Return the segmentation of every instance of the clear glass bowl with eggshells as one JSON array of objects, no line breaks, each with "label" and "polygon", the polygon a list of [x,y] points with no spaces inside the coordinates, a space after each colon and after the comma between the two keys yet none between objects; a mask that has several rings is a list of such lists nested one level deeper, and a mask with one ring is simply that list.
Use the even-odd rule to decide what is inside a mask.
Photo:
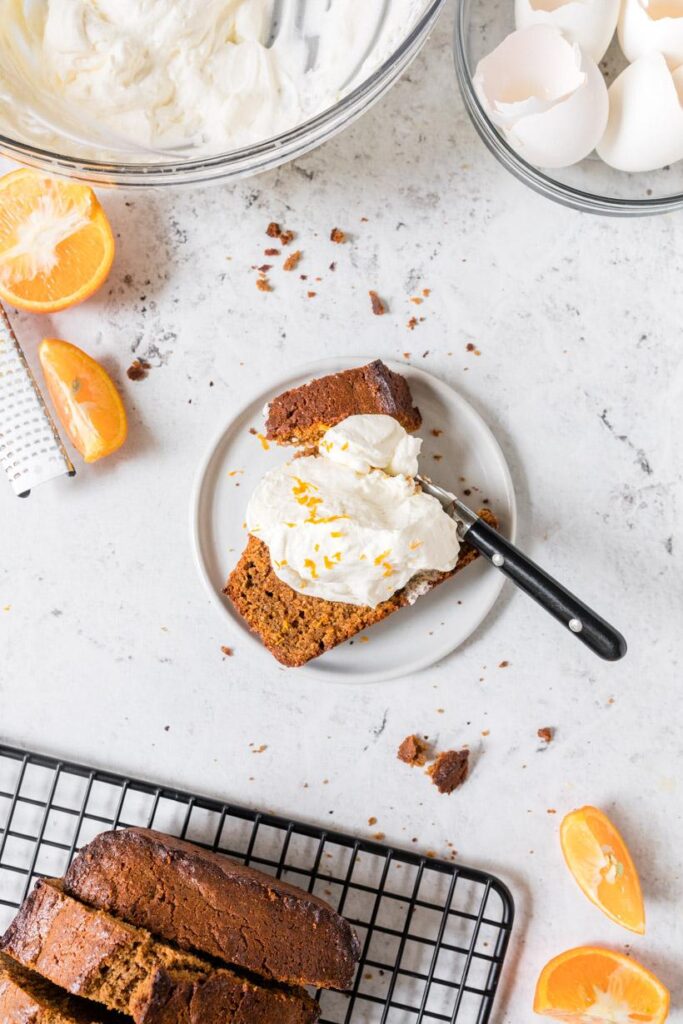
[{"label": "clear glass bowl with eggshells", "polygon": [[[624,56],[616,32],[602,58],[603,42],[598,43],[595,60],[609,89],[624,71],[632,96],[645,94],[637,74],[645,74],[646,88],[653,75],[664,90],[664,101],[657,101],[653,91],[652,116],[644,119],[651,125],[657,125],[664,102],[671,105],[672,130],[666,130],[661,144],[666,155],[672,136],[678,134],[680,105],[681,143],[666,166],[645,170],[621,170],[603,161],[595,149],[571,166],[549,169],[528,160],[511,145],[504,126],[495,123],[481,88],[477,67],[519,26],[520,8],[542,10],[564,22],[563,34],[569,34],[566,24],[578,9],[583,15],[593,2],[600,17],[612,0],[459,0],[454,45],[457,77],[468,112],[481,139],[505,168],[534,191],[559,203],[584,212],[618,216],[650,215],[683,208],[683,109],[683,67],[676,83],[676,72],[666,71],[679,63],[679,59],[651,54],[639,59],[638,67]],[[659,37],[683,43],[683,2],[679,0],[631,0],[623,0],[624,8],[615,0],[623,18],[627,5],[635,15],[635,23],[619,30],[636,36],[636,45],[648,44],[656,50]],[[635,165],[648,162],[648,146],[656,146],[656,141],[638,139],[649,126],[643,124],[642,110],[629,114],[634,126],[628,141],[635,154],[628,156]],[[640,24],[649,8],[651,24]],[[627,101],[621,99],[622,112]],[[610,92],[609,103],[615,103]]]},{"label": "clear glass bowl with eggshells", "polygon": [[[254,144],[210,155],[193,158],[192,153],[169,159],[130,156],[94,159],[95,147],[83,147],[83,152],[74,151],[73,139],[65,146],[45,146],[0,133],[0,154],[24,164],[99,186],[141,187],[204,183],[250,176],[273,168],[307,153],[346,128],[386,93],[420,51],[447,0],[423,0],[416,19],[405,27],[405,35],[390,55],[365,78],[343,95],[334,105],[287,131]],[[391,12],[386,0],[382,0],[385,16]],[[316,5],[324,0],[307,0]]]}]

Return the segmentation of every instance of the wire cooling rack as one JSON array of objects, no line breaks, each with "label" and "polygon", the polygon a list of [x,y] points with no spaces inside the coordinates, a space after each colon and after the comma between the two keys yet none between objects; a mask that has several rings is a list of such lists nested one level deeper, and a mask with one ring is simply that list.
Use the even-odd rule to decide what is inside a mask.
[{"label": "wire cooling rack", "polygon": [[152,827],[220,851],[312,892],[336,906],[355,926],[362,944],[362,959],[350,993],[322,992],[322,1024],[415,1024],[432,1021],[484,1024],[489,1021],[514,917],[513,899],[504,884],[489,874],[268,814],[6,746],[0,745],[0,933],[6,927],[38,876],[63,876],[76,851],[103,830],[132,824]]}]

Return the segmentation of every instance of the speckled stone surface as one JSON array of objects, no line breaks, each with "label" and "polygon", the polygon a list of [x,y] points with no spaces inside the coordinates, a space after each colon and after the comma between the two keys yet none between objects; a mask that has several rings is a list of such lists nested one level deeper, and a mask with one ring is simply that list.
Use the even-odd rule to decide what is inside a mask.
[{"label": "speckled stone surface", "polygon": [[[153,193],[101,193],[118,237],[118,256],[107,286],[85,306],[53,317],[12,316],[33,365],[41,336],[66,337],[100,358],[120,382],[130,414],[130,439],[122,454],[39,489],[25,502],[0,487],[0,735],[3,739],[366,834],[382,829],[389,841],[447,855],[451,841],[461,860],[500,873],[516,895],[519,918],[496,1021],[517,1024],[530,1019],[533,984],[543,962],[563,949],[586,941],[630,949],[673,987],[673,1021],[683,1020],[683,833],[681,689],[682,610],[680,513],[683,415],[681,216],[629,221],[595,220],[547,203],[510,178],[478,142],[453,81],[449,15],[441,23],[421,57],[390,95],[349,131],[294,165],[232,186]],[[188,532],[190,490],[198,460],[231,408],[285,367],[339,352],[409,359],[455,385],[488,420],[509,458],[520,503],[522,545],[621,627],[631,645],[624,663],[603,665],[510,587],[471,641],[447,660],[414,678],[365,688],[321,688],[277,667],[257,670],[210,603],[193,565]],[[645,939],[623,932],[585,902],[563,865],[557,835],[561,814],[585,802],[602,806],[624,830],[642,873],[650,926]],[[474,755],[471,779],[450,797],[440,796],[423,774],[396,761],[397,744],[410,732],[428,733],[441,747],[469,744]],[[252,265],[280,262],[264,257],[266,224],[274,218],[295,231],[303,257],[296,274],[272,269],[272,293],[258,292]],[[152,363],[147,379],[131,383],[124,372],[135,355]],[[380,319],[370,313],[368,288],[384,297],[390,312]],[[345,246],[328,241],[334,225],[351,234]],[[545,725],[557,730],[549,746],[536,737]],[[420,307],[409,303],[425,287],[432,292]],[[410,316],[426,318],[409,331]]]}]

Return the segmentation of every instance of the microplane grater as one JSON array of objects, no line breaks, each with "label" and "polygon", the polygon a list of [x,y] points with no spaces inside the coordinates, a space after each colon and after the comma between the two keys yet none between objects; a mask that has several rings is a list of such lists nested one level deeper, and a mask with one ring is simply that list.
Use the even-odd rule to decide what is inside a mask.
[{"label": "microplane grater", "polygon": [[16,495],[25,496],[37,485],[65,474],[73,476],[75,471],[4,309],[0,305],[0,464],[4,470]]}]

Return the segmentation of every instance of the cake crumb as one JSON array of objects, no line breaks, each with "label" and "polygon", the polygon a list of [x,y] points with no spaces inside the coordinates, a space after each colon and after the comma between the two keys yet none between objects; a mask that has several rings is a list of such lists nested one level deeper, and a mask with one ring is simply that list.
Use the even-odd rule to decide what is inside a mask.
[{"label": "cake crumb", "polygon": [[283,264],[283,270],[288,271],[293,271],[298,265],[303,255],[301,250],[294,250],[285,260]]},{"label": "cake crumb", "polygon": [[266,277],[259,277],[256,281],[256,285],[257,289],[263,292],[272,292],[273,289],[270,283]]},{"label": "cake crumb", "polygon": [[369,826],[373,826],[377,824],[377,818],[374,816],[372,816],[368,818],[368,824]]},{"label": "cake crumb", "polygon": [[294,231],[284,230],[278,222],[269,222],[266,233],[269,237],[278,239],[283,246],[289,245],[293,240],[295,236]]},{"label": "cake crumb", "polygon": [[502,669],[502,668],[506,668],[509,667],[509,663],[510,664],[508,660],[503,660],[499,663],[498,667]]},{"label": "cake crumb", "polygon": [[264,251],[264,255],[270,257],[279,256],[281,251],[280,249],[276,248],[266,248]]},{"label": "cake crumb", "polygon": [[330,240],[334,243],[338,244],[342,244],[346,242],[347,238],[346,233],[338,228],[336,227],[331,230],[330,235]]},{"label": "cake crumb", "polygon": [[227,657],[231,657],[235,654],[233,648],[228,646],[222,645],[220,649],[223,655]]},{"label": "cake crumb", "polygon": [[397,754],[397,758],[401,761],[411,766],[423,767],[426,762],[427,746],[416,734],[411,734],[404,739],[399,746]]},{"label": "cake crumb", "polygon": [[556,809],[552,808],[548,808],[550,809],[547,809],[547,814],[552,815],[556,814],[557,813]]},{"label": "cake crumb", "polygon": [[333,261],[329,264],[329,270],[333,272],[336,270],[336,263],[337,262]]},{"label": "cake crumb", "polygon": [[540,739],[547,744],[551,742],[554,736],[554,729],[551,727],[545,727],[537,729],[537,734]]},{"label": "cake crumb", "polygon": [[370,289],[369,294],[371,301],[372,314],[377,315],[384,315],[386,312],[386,306],[385,304],[376,291]]},{"label": "cake crumb", "polygon": [[464,783],[468,775],[469,759],[469,751],[466,747],[458,751],[453,750],[441,752],[433,763],[428,769],[428,773],[440,793],[449,794]]},{"label": "cake crumb", "polygon": [[438,438],[443,434],[443,430],[435,428],[431,430],[432,437],[433,436]]},{"label": "cake crumb", "polygon": [[411,316],[407,323],[407,328],[410,330],[414,330],[417,325],[419,321],[416,316]]},{"label": "cake crumb", "polygon": [[151,367],[150,363],[143,359],[136,358],[128,368],[126,372],[129,379],[133,381],[138,381],[146,378],[148,371]]},{"label": "cake crumb", "polygon": [[307,297],[310,298],[316,297],[317,293],[316,291],[308,291],[307,293]]},{"label": "cake crumb", "polygon": [[374,839],[381,842],[381,841],[385,839],[385,833],[380,831],[380,832],[375,833],[373,837]]},{"label": "cake crumb", "polygon": [[258,754],[262,753],[268,749],[266,744],[262,744],[258,747],[253,749],[252,752],[254,754]]}]

